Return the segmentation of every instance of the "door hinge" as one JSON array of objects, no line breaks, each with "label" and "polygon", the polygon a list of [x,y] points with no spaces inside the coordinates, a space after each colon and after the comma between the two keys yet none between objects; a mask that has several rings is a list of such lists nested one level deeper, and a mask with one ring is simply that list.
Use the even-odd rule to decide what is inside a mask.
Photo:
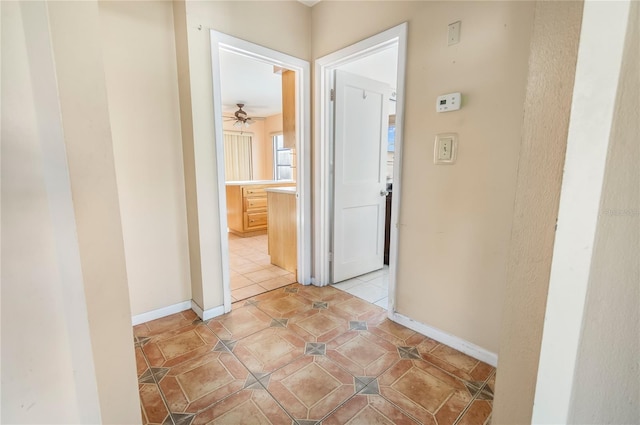
[{"label": "door hinge", "polygon": [[331,252],[328,253],[328,258],[329,262],[332,262],[333,260],[333,253]]},{"label": "door hinge", "polygon": [[332,89],[330,91],[330,100],[333,101],[335,100],[335,91],[336,90]]}]

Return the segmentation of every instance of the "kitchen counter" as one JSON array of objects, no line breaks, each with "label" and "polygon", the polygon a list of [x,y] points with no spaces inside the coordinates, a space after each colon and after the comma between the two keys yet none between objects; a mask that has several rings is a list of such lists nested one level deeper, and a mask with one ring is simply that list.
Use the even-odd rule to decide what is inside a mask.
[{"label": "kitchen counter", "polygon": [[228,181],[224,183],[227,185],[240,185],[244,186],[251,185],[278,184],[293,183],[295,182],[292,180],[251,180],[249,181]]},{"label": "kitchen counter", "polygon": [[267,192],[281,193],[288,194],[295,194],[296,192],[296,187],[294,186],[285,187],[287,186],[283,187],[271,187],[266,189]]}]

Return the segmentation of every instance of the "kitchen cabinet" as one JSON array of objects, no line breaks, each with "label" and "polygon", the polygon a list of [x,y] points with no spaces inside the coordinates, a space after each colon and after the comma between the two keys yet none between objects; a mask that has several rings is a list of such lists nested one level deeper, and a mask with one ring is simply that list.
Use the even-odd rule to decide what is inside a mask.
[{"label": "kitchen cabinet", "polygon": [[266,190],[267,188],[276,186],[281,187],[291,186],[295,187],[295,182],[262,181],[254,182],[249,181],[245,182],[227,182],[226,188],[227,210],[227,219],[229,232],[244,237],[257,235],[266,233],[268,228],[268,219],[267,214],[268,202]]},{"label": "kitchen cabinet", "polygon": [[296,78],[295,71],[287,70],[282,73],[282,110],[283,138],[284,148],[296,148]]}]

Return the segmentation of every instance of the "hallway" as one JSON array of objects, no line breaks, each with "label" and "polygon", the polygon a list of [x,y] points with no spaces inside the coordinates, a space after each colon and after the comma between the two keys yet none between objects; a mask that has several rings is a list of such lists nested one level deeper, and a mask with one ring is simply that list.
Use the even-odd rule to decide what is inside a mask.
[{"label": "hallway", "polygon": [[388,320],[384,309],[335,288],[293,284],[235,303],[228,314],[203,322],[189,310],[134,327],[136,358],[143,423],[172,425],[219,424],[285,424],[289,425],[332,424],[486,424],[490,421],[495,375],[494,368]]}]

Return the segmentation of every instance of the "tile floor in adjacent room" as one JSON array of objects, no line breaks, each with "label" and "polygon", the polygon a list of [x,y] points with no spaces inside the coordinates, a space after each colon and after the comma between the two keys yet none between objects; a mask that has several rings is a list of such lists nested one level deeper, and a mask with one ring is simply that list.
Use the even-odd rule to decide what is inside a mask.
[{"label": "tile floor in adjacent room", "polygon": [[495,368],[388,320],[384,309],[333,287],[318,287],[293,284],[233,304],[231,313],[203,322],[190,310],[133,327],[143,423],[173,425],[220,424],[330,425],[347,424],[486,424],[490,421],[495,375]]},{"label": "tile floor in adjacent room", "polygon": [[388,308],[388,287],[389,265],[384,265],[382,269],[341,282],[332,285],[336,288],[347,292],[357,297],[377,305],[385,309]]},{"label": "tile floor in adjacent room", "polygon": [[266,234],[249,237],[242,237],[229,233],[229,254],[230,280],[232,303],[296,282],[296,278],[293,273],[271,264],[271,260],[268,254],[268,239]]}]

